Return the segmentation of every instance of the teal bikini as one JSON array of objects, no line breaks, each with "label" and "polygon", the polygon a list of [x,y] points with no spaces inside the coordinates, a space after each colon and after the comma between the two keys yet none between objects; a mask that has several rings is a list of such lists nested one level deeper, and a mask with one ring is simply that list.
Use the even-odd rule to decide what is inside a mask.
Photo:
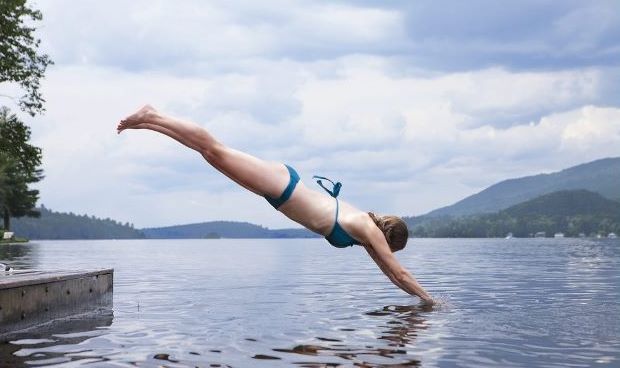
[{"label": "teal bikini", "polygon": [[[338,222],[339,204],[337,197],[342,186],[341,182],[334,183],[328,178],[317,176],[312,177],[318,179],[317,182],[326,192],[336,199],[336,212],[334,225],[329,235],[324,238],[334,247],[342,248],[354,245],[359,245],[361,243],[348,234],[340,225]],[[289,199],[299,181],[299,175],[292,167],[285,165],[289,172],[290,181],[280,197],[275,198],[264,195],[266,199],[276,210]],[[322,180],[326,180],[333,184],[333,188],[331,191],[323,185]]]},{"label": "teal bikini", "polygon": [[264,196],[267,201],[276,209],[277,209],[289,199],[293,192],[296,186],[300,179],[298,174],[293,168],[288,165],[285,165],[289,173],[290,178],[289,182],[287,186],[279,198],[273,198],[266,195]]},{"label": "teal bikini", "polygon": [[[336,212],[334,225],[330,234],[325,239],[334,247],[342,248],[354,245],[358,245],[362,244],[345,231],[338,222],[339,202],[337,197],[342,186],[341,182],[334,182],[327,178],[319,176],[313,176],[314,179],[318,179],[317,182],[326,192],[336,199]],[[332,190],[330,190],[323,185],[322,180],[328,180],[333,186]]]}]

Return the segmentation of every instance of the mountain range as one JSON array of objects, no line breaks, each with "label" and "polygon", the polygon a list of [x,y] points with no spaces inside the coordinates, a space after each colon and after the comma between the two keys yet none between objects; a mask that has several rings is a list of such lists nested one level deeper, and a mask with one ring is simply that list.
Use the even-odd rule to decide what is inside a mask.
[{"label": "mountain range", "polygon": [[580,189],[558,191],[546,194],[494,213],[475,214],[455,217],[444,216],[440,217],[426,216],[423,221],[419,221],[410,227],[411,234],[417,237],[457,237],[462,238],[503,237],[510,233],[515,237],[529,237],[539,234],[543,236],[553,236],[560,233],[572,237],[589,235],[605,237],[612,233],[620,233],[620,203],[606,198],[595,192]]},{"label": "mountain range", "polygon": [[[597,216],[618,210],[614,203],[620,202],[620,157],[602,159],[568,168],[557,172],[504,180],[453,204],[416,217],[404,217],[415,235],[421,228],[428,232],[430,224],[438,228],[443,224],[454,223],[454,218],[500,213],[510,207],[510,212],[503,212],[503,216],[514,218],[546,214],[550,210],[572,216],[578,216],[570,210],[587,211],[590,207],[596,211]],[[14,231],[20,236],[36,239],[65,239],[182,238],[306,238],[319,236],[305,229],[271,229],[245,222],[217,221],[155,228],[135,229],[130,223],[123,224],[110,219],[102,219],[91,216],[55,212],[42,207],[40,218],[17,218],[12,220]],[[555,197],[544,197],[553,193],[563,193]]]},{"label": "mountain range", "polygon": [[586,163],[548,174],[541,174],[505,180],[491,186],[478,193],[467,197],[451,205],[434,210],[425,215],[430,217],[443,216],[461,216],[465,215],[496,212],[514,205],[555,191],[583,189],[598,193],[605,197],[613,200],[620,201],[620,157],[602,159]]}]

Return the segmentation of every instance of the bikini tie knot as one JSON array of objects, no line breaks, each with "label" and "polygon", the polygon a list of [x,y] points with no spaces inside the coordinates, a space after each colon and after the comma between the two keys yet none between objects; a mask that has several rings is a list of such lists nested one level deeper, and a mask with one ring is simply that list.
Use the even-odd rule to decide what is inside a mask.
[{"label": "bikini tie knot", "polygon": [[[325,177],[315,175],[312,179],[317,179],[316,182],[328,193],[333,197],[336,199],[339,194],[342,184],[339,182],[335,182],[335,183],[331,180]],[[332,188],[331,190],[324,186],[323,181],[324,180],[328,181],[332,184]]]}]

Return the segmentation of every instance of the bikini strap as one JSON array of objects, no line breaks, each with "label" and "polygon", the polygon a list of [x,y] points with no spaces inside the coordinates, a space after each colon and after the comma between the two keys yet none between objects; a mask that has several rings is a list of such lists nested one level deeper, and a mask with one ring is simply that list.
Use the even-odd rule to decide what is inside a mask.
[{"label": "bikini strap", "polygon": [[[334,183],[333,181],[325,177],[315,175],[312,179],[319,179],[315,181],[328,193],[333,197],[336,198],[339,194],[342,184],[339,182]],[[322,180],[326,180],[330,182],[332,185],[332,190],[331,190],[324,186]]]},{"label": "bikini strap", "polygon": [[336,206],[335,219],[335,223],[339,222],[338,221],[339,209],[339,202],[337,197],[333,197],[336,199]]}]

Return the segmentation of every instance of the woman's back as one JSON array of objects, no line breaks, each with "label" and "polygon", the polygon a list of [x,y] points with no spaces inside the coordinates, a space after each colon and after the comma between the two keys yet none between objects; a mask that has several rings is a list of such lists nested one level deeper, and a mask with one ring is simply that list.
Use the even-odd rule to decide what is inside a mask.
[{"label": "woman's back", "polygon": [[[278,209],[289,218],[294,221],[321,235],[326,236],[331,232],[335,224],[337,203],[336,199],[325,193],[311,189],[306,186],[300,181],[289,200]],[[365,213],[344,201],[338,199],[338,222],[343,229],[355,237],[354,233],[360,232],[356,225]]]}]

